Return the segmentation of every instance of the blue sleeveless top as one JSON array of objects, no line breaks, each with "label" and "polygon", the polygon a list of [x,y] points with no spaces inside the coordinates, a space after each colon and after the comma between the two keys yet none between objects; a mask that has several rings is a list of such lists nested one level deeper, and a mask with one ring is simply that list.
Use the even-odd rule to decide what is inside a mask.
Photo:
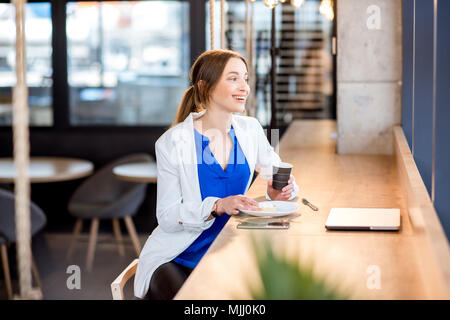
[{"label": "blue sleeveless top", "polygon": [[[250,169],[246,158],[236,138],[232,125],[229,134],[233,142],[233,146],[230,151],[229,161],[225,171],[220,165],[209,148],[209,139],[194,129],[196,151],[197,155],[198,176],[202,200],[210,196],[225,198],[233,195],[244,194],[250,175]],[[211,227],[203,231],[197,239],[184,251],[174,259],[175,262],[192,269],[196,266],[231,216],[225,213],[221,216],[216,218]]]}]

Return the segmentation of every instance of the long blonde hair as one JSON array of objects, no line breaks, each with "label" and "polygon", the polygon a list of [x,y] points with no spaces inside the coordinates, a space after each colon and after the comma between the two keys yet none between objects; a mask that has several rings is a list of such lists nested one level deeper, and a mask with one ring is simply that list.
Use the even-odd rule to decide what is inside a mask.
[{"label": "long blonde hair", "polygon": [[244,57],[235,51],[220,49],[215,50],[210,50],[203,53],[198,57],[192,66],[190,72],[190,81],[192,85],[186,90],[179,105],[175,119],[170,127],[172,127],[186,119],[191,112],[199,112],[205,109],[209,102],[210,94],[219,80],[227,63],[230,58],[238,58],[242,60],[248,69],[248,65]]}]

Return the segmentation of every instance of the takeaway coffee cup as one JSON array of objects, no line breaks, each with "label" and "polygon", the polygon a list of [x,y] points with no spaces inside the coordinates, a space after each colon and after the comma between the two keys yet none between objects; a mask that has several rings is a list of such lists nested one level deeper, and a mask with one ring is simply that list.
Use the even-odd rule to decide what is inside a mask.
[{"label": "takeaway coffee cup", "polygon": [[273,182],[272,187],[277,190],[282,190],[282,188],[286,186],[290,177],[293,166],[291,164],[284,162],[279,163],[281,164],[275,165],[273,167],[273,174],[272,178]]}]

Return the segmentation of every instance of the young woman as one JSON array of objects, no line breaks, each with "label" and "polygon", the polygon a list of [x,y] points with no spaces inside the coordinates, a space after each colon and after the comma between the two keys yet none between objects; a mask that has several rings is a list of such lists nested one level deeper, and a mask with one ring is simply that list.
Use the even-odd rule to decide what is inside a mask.
[{"label": "young woman", "polygon": [[[245,104],[250,91],[248,83],[248,69],[246,60],[238,53],[227,50],[211,50],[200,55],[191,68],[190,77],[192,85],[185,93],[180,104],[174,124],[157,141],[155,145],[158,181],[157,190],[157,212],[158,226],[148,239],[140,255],[134,283],[135,296],[140,298],[159,299],[172,299],[191,271],[197,264],[228,220],[231,215],[237,215],[241,209],[255,210],[258,206],[257,201],[244,196],[250,185],[255,169],[271,180],[272,165],[282,162],[268,142],[260,123],[254,118],[236,114],[245,112]],[[272,188],[272,181],[268,180],[266,199],[271,200],[291,200],[298,194],[298,188],[292,175],[287,185],[281,192]]]}]

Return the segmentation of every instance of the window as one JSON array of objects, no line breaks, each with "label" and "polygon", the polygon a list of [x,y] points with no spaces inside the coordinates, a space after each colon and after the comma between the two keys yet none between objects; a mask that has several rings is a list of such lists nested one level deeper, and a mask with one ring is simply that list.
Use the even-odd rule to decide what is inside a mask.
[{"label": "window", "polygon": [[[253,18],[254,42],[254,66],[256,69],[253,81],[256,81],[254,89],[251,93],[256,99],[250,99],[246,107],[248,109],[252,107],[250,104],[254,104],[256,111],[255,115],[264,126],[270,124],[270,82],[269,78],[271,67],[270,42],[271,22],[272,11],[263,5],[262,0],[251,4],[254,8]],[[248,59],[246,49],[246,6],[245,1],[229,1],[225,3],[225,48],[233,50],[238,52]],[[216,49],[220,47],[220,22],[221,18],[220,5],[220,1],[215,1],[214,20],[215,18],[215,45]],[[206,48],[210,49],[210,19],[209,2],[206,3]],[[276,14],[276,19],[278,34],[281,26],[281,11],[277,7]]]},{"label": "window", "polygon": [[[333,23],[319,12],[321,0],[309,0],[304,2],[300,8],[293,7],[289,1],[279,4],[276,8],[275,13],[276,33],[274,45],[277,49],[276,66],[276,102],[273,117],[278,125],[288,125],[292,120],[301,119],[332,118],[335,109],[333,85],[334,81],[333,58],[331,50]],[[271,78],[272,59],[271,54],[271,34],[272,10],[265,7],[262,1],[249,3],[249,10],[251,14],[253,7],[253,33],[254,37],[253,50],[254,86],[252,94],[253,98],[247,104],[247,110],[251,108],[261,124],[268,125],[272,119]],[[225,47],[239,52],[246,58],[245,38],[246,18],[246,4],[242,1],[227,1],[225,8]],[[215,1],[215,48],[220,47],[220,1]],[[206,47],[210,49],[209,2],[205,2],[206,18]]]},{"label": "window", "polygon": [[104,1],[102,2],[70,2],[66,3],[67,27],[68,74],[70,121],[71,125],[93,125],[93,124],[126,126],[155,125],[168,125],[173,121],[180,100],[189,84],[190,53],[189,42],[189,3],[185,1]]},{"label": "window", "polygon": [[[52,96],[52,32],[51,9],[50,3],[28,3],[26,6],[25,19],[27,78],[27,84],[29,88],[29,117],[30,125],[35,126],[49,126],[53,125]],[[0,125],[4,126],[12,124],[12,88],[16,85],[15,62],[15,38],[16,34],[15,19],[15,10],[13,5],[8,3],[0,3]]]}]

